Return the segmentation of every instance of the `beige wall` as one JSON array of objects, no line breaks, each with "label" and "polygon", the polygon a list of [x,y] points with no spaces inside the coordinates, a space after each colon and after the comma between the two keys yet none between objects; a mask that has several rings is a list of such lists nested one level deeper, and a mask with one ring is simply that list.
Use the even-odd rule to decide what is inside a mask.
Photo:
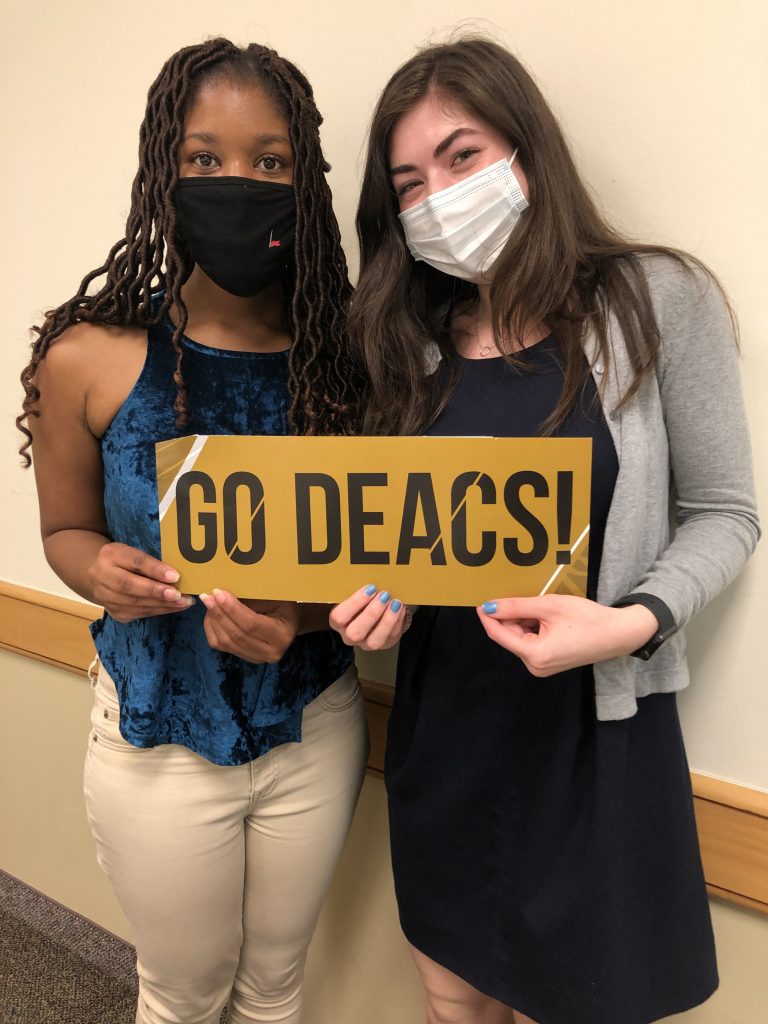
[{"label": "beige wall", "polygon": [[[743,336],[745,385],[763,499],[768,436],[766,320],[763,311],[768,143],[763,126],[768,96],[766,0],[732,0],[727,4],[687,0],[474,0],[427,0],[373,5],[336,0],[321,3],[172,0],[131,3],[30,0],[3,4],[0,13],[0,81],[5,127],[0,196],[1,423],[0,470],[7,498],[0,511],[0,578],[65,594],[41,556],[32,476],[18,471],[12,425],[18,401],[17,373],[25,360],[26,327],[72,292],[84,272],[97,264],[121,232],[135,163],[136,135],[147,87],[165,57],[178,47],[218,33],[273,44],[307,70],[326,118],[323,141],[334,168],[331,179],[350,262],[355,263],[353,219],[364,131],[374,99],[393,67],[427,39],[442,38],[470,11],[480,20],[471,23],[510,45],[532,69],[561,117],[587,179],[611,217],[630,234],[694,251],[720,274],[739,312]],[[0,866],[117,931],[125,928],[110,891],[94,866],[84,823],[78,782],[89,695],[80,679],[0,653]],[[415,978],[399,942],[387,864],[382,784],[369,779],[351,838],[313,948],[309,976],[315,1009],[309,1024],[325,1021],[410,1024],[420,1019]],[[693,768],[768,790],[763,611],[768,604],[768,556],[764,544],[746,572],[689,630],[695,683],[680,703]],[[695,1024],[758,1024],[768,1004],[768,928],[766,920],[731,907],[715,906],[725,986],[707,1006],[683,1017]],[[391,659],[365,663],[367,675],[390,679]]]}]

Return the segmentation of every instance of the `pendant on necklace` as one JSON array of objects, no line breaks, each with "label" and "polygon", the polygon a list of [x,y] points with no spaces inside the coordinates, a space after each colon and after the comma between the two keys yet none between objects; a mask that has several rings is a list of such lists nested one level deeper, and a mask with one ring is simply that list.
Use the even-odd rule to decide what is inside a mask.
[{"label": "pendant on necklace", "polygon": [[492,346],[489,344],[484,345],[480,345],[479,350],[479,355],[483,358],[489,355],[492,350]]}]

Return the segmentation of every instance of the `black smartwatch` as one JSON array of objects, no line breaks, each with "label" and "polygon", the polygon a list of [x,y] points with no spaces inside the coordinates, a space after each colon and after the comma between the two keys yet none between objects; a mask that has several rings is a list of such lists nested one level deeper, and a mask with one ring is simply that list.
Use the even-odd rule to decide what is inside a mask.
[{"label": "black smartwatch", "polygon": [[659,629],[641,648],[631,652],[631,656],[647,661],[669,637],[678,631],[678,626],[669,608],[664,601],[653,595],[642,593],[633,593],[621,598],[613,603],[612,607],[619,608],[637,604],[647,608],[656,617]]}]

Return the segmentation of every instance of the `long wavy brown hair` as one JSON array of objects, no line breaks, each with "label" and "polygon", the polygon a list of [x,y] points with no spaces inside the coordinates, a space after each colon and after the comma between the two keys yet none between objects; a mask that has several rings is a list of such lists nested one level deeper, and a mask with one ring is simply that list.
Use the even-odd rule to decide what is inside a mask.
[{"label": "long wavy brown hair", "polygon": [[[31,358],[21,375],[25,396],[17,425],[26,438],[19,451],[28,467],[31,438],[27,418],[38,415],[40,393],[35,381],[36,370],[52,343],[74,324],[81,322],[146,328],[161,321],[174,306],[178,317],[172,340],[176,354],[176,410],[178,426],[186,425],[188,415],[181,340],[189,318],[180,291],[194,266],[177,232],[173,193],[178,175],[178,156],[186,114],[203,83],[216,76],[252,81],[266,89],[288,120],[294,159],[294,184],[297,212],[291,292],[287,302],[287,314],[293,342],[289,358],[290,425],[297,434],[348,434],[356,430],[362,379],[351,364],[346,333],[346,315],[351,288],[325,173],[330,169],[323,155],[318,131],[322,121],[309,82],[298,68],[269,48],[256,44],[241,49],[226,39],[218,38],[179,50],[165,64],[150,89],[139,141],[139,168],[134,180],[125,235],[113,246],[103,264],[85,276],[74,296],[47,313],[43,327],[35,327]],[[106,274],[104,283],[89,295],[91,283]],[[152,297],[162,291],[159,303]]]},{"label": "long wavy brown hair", "polygon": [[[513,338],[523,337],[526,321],[543,322],[554,333],[563,355],[565,378],[560,400],[541,430],[548,435],[558,430],[577,400],[587,373],[583,344],[587,326],[595,328],[601,361],[610,363],[607,329],[608,310],[616,317],[624,335],[634,377],[621,402],[628,402],[655,368],[661,343],[641,258],[645,254],[662,253],[685,266],[700,262],[675,249],[634,243],[625,239],[602,218],[579,176],[560,127],[532,77],[512,54],[493,42],[478,37],[426,48],[398,69],[387,84],[373,114],[357,221],[361,258],[360,278],[350,308],[349,330],[353,347],[368,369],[369,378],[365,433],[418,433],[436,417],[448,399],[457,374],[457,362],[449,331],[454,312],[477,298],[476,287],[411,259],[398,218],[399,207],[389,174],[391,134],[399,119],[432,91],[484,120],[508,140],[526,174],[530,189],[530,207],[518,223],[496,263],[490,296],[496,342],[514,363]],[[426,350],[437,342],[449,370],[449,376],[425,373]]]}]

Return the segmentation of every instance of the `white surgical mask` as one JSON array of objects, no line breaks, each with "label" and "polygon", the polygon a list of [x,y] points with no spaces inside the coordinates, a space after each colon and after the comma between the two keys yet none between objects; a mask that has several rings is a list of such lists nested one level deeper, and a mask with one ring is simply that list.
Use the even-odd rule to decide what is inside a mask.
[{"label": "white surgical mask", "polygon": [[516,153],[509,159],[503,159],[471,175],[455,185],[435,193],[399,215],[408,247],[415,260],[424,261],[439,271],[473,282],[489,279],[490,271],[523,212],[529,205],[511,168]]}]

